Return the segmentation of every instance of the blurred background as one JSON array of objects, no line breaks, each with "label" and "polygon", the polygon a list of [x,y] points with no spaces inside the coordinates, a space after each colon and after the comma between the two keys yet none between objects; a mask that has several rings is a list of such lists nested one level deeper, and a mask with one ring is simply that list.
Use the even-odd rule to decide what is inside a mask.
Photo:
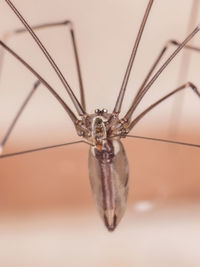
[{"label": "blurred background", "polygon": [[[16,266],[60,266],[119,266],[158,267],[185,266],[199,266],[200,216],[200,149],[128,138],[122,141],[126,149],[130,167],[130,190],[126,214],[114,233],[108,233],[97,213],[90,190],[88,175],[88,145],[79,144],[0,160],[0,265],[5,267]],[[149,0],[105,0],[99,1],[81,0],[33,1],[15,0],[14,3],[31,25],[49,22],[55,22],[71,19],[74,25],[80,58],[88,113],[93,113],[96,108],[106,108],[111,112],[114,106],[136,35],[147,4]],[[122,114],[126,111],[150,67],[168,39],[183,40],[194,25],[198,24],[200,16],[200,0],[183,0],[169,1],[161,0],[154,3],[137,55],[123,105]],[[60,106],[44,87],[40,86],[19,120],[3,152],[7,153],[78,140],[73,124]],[[133,130],[132,134],[151,137],[163,138],[200,144],[200,109],[199,100],[189,88],[175,98],[170,99],[150,112]],[[0,83],[0,140],[2,140],[13,118],[35,81],[34,76],[6,52]],[[136,111],[136,116],[146,107],[178,86],[190,81],[199,86],[200,54],[186,51],[180,53],[155,83]],[[62,27],[37,31],[38,35],[63,72],[74,91],[79,96],[78,83],[70,36],[67,28]],[[74,111],[71,102],[51,67],[28,33],[9,38],[8,44],[38,71],[55,89]],[[5,1],[0,2],[0,35],[22,26]],[[200,47],[200,36],[198,33],[191,43]],[[176,47],[170,46],[163,60],[167,58]],[[187,62],[191,62],[187,71]]]}]

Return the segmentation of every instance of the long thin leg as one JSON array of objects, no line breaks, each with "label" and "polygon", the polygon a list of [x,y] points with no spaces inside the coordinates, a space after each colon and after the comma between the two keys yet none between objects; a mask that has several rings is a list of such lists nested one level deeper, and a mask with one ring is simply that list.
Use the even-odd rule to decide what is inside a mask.
[{"label": "long thin leg", "polygon": [[[0,80],[1,78],[2,72],[4,60],[5,53],[5,49],[1,46],[0,47]],[[10,33],[6,33],[1,37],[3,38],[1,38],[4,43],[6,43],[10,35]]]},{"label": "long thin leg", "polygon": [[[85,98],[83,82],[81,71],[80,62],[77,46],[77,44],[75,36],[75,32],[73,27],[73,23],[69,20],[65,20],[65,21],[49,23],[45,23],[32,26],[31,25],[32,30],[37,30],[49,28],[53,27],[68,26],[69,26],[68,29],[70,30],[70,34],[73,48],[75,58],[76,66],[78,77],[79,82],[80,94],[81,104],[84,110],[86,110]],[[25,28],[21,28],[13,31],[12,34],[15,34],[28,33],[27,29]]]},{"label": "long thin leg", "polygon": [[[173,106],[172,104],[171,113],[171,119],[169,125],[169,135],[173,135],[178,133],[179,126],[181,119],[181,115],[183,107],[184,98],[184,94],[181,94],[181,96],[175,96]],[[177,85],[187,82],[189,77],[188,77],[192,54],[190,51],[187,51],[182,54],[180,64],[178,76],[177,81]],[[190,14],[187,25],[186,34],[188,34],[191,30],[191,29],[195,27],[196,23],[198,23],[198,16],[200,5],[200,1],[198,0],[192,0],[191,2],[190,0],[192,6],[191,9]],[[194,40],[193,39],[190,43],[191,47],[192,46]]]},{"label": "long thin leg", "polygon": [[5,0],[10,7],[17,16],[21,21],[27,30],[33,38],[45,56],[55,71],[60,80],[67,91],[77,111],[80,116],[82,116],[86,115],[86,112],[85,111],[74,94],[71,88],[60,70],[53,59],[52,58],[49,53],[40,40],[23,17],[12,3],[10,0]]},{"label": "long thin leg", "polygon": [[141,24],[139,30],[131,55],[125,74],[121,87],[116,103],[114,108],[113,113],[116,114],[120,113],[121,107],[125,93],[127,85],[130,75],[131,71],[134,61],[137,51],[139,45],[148,17],[154,0],[149,0],[148,6],[147,7]]},{"label": "long thin leg", "polygon": [[34,74],[37,78],[54,96],[57,100],[63,107],[71,119],[74,124],[75,128],[77,125],[78,120],[77,118],[72,111],[68,106],[62,99],[49,84],[26,62],[17,54],[14,51],[1,41],[0,40],[0,45],[3,47],[12,55],[25,66],[28,70]]},{"label": "long thin leg", "polygon": [[[134,110],[134,106],[136,102],[140,96],[145,86],[149,80],[153,72],[157,66],[160,62],[170,45],[173,45],[180,46],[181,43],[175,40],[169,40],[159,54],[154,63],[150,69],[147,75],[142,83],[142,84],[139,89],[138,92],[135,97],[133,103],[132,102],[131,107],[126,114],[124,118],[126,118],[126,120],[129,120],[131,117]],[[185,45],[184,48],[185,49],[189,49],[198,52],[200,52],[200,47],[193,46],[189,45]]]},{"label": "long thin leg", "polygon": [[198,95],[196,96],[200,97],[200,93],[197,88],[193,83],[189,82],[179,87],[168,94],[157,101],[153,104],[151,105],[135,118],[130,124],[127,129],[127,132],[130,132],[135,125],[151,110],[158,105],[171,96],[184,89],[189,87],[190,88]]},{"label": "long thin leg", "polygon": [[139,96],[138,96],[135,104],[130,107],[132,114],[136,108],[139,104],[147,92],[160,75],[163,71],[174,58],[185,46],[194,36],[200,29],[200,26],[197,26],[188,36],[178,47],[164,63],[155,74],[151,79],[145,86],[141,91]]},{"label": "long thin leg", "polygon": [[36,90],[40,84],[40,81],[36,81],[38,82],[35,82],[33,87],[29,93],[26,98],[23,102],[21,106],[13,120],[6,133],[1,143],[0,144],[0,155],[3,151],[3,149],[6,144],[6,143],[8,140],[8,139],[12,132],[19,118],[27,105],[31,98],[34,94]]},{"label": "long thin leg", "polygon": [[196,144],[189,143],[176,141],[172,140],[163,139],[150,137],[139,136],[131,135],[127,135],[126,137],[134,138],[138,139],[142,139],[147,140],[161,142],[175,144],[187,146],[193,147],[200,148],[200,145]]},{"label": "long thin leg", "polygon": [[64,146],[71,145],[75,144],[84,143],[91,146],[93,145],[88,142],[83,140],[78,140],[80,141],[77,141],[61,144],[49,146],[43,147],[38,148],[34,149],[27,150],[13,153],[11,153],[3,155],[0,156],[0,160],[1,158],[5,158],[15,156],[21,155],[34,152],[45,150],[49,149],[56,148]]}]

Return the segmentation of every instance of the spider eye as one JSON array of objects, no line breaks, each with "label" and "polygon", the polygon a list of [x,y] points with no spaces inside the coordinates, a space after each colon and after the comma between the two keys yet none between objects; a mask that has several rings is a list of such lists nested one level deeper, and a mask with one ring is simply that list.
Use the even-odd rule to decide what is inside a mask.
[{"label": "spider eye", "polygon": [[98,114],[100,113],[100,110],[99,109],[95,109],[95,113]]}]

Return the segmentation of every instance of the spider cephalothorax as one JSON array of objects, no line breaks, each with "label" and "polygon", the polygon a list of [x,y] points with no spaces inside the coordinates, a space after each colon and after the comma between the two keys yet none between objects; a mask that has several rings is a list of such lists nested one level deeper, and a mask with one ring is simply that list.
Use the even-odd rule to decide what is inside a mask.
[{"label": "spider cephalothorax", "polygon": [[121,120],[117,114],[114,115],[110,113],[108,113],[106,109],[101,109],[103,110],[96,109],[94,114],[88,115],[87,115],[77,122],[77,127],[76,127],[78,135],[84,137],[94,145],[99,145],[103,143],[106,139],[114,138],[118,139],[125,136],[128,133],[127,128],[128,123],[127,121],[123,119]]}]

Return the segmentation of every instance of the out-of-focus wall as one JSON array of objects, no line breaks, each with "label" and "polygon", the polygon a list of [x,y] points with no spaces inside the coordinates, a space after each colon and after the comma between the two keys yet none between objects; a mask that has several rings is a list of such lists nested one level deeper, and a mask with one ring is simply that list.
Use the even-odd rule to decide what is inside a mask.
[{"label": "out-of-focus wall", "polygon": [[[47,22],[54,22],[69,19],[73,20],[80,55],[88,112],[92,113],[95,108],[105,108],[112,111],[123,77],[130,54],[147,1],[88,1],[60,1],[14,1],[16,5],[31,25]],[[27,208],[71,206],[91,203],[87,170],[87,147],[83,145],[74,146],[7,159],[0,162],[1,168],[1,201],[0,205],[1,209],[12,208]],[[132,183],[130,192],[131,200],[151,198],[195,197],[199,196],[199,169],[198,165],[199,153],[197,149],[130,139],[125,142],[128,152]],[[134,65],[123,106],[123,113],[129,106],[137,89],[155,58],[163,47],[167,40],[172,39],[183,40],[185,37],[192,1],[183,0],[169,1],[162,0],[154,3]],[[5,152],[18,151],[25,149],[66,142],[78,138],[68,117],[52,96],[41,86],[26,109],[19,121],[5,148]],[[146,116],[136,127],[132,134],[175,139],[199,144],[199,122],[200,115],[199,100],[188,88],[185,95],[177,132],[170,131],[171,111],[174,103],[173,98],[157,108]],[[0,90],[0,137],[3,138],[7,128],[24,98],[29,91],[35,79],[29,72],[10,56],[5,54]],[[78,85],[72,48],[68,31],[65,27],[39,31],[39,36],[58,64],[77,95],[78,95]],[[23,34],[9,39],[8,44],[31,64],[38,71],[47,79],[74,110],[69,98],[46,60],[29,35]],[[165,71],[149,92],[136,113],[177,86],[181,55],[179,55]],[[1,2],[0,33],[21,27],[21,24],[5,2]],[[200,55],[193,53],[187,79],[199,84],[199,61]],[[194,40],[194,44],[199,45],[199,33]],[[172,46],[167,53],[165,58],[176,48]]]},{"label": "out-of-focus wall", "polygon": [[[0,160],[0,266],[5,267],[15,266],[26,267],[72,267],[112,267],[145,267],[200,266],[199,247],[199,238],[200,152],[198,148],[166,144],[128,138],[124,142],[129,162],[131,183],[126,214],[114,233],[108,233],[96,211],[89,185],[87,159],[88,145],[82,144],[33,153]],[[31,25],[47,22],[55,22],[69,19],[73,20],[80,57],[88,112],[92,113],[97,108],[105,108],[112,111],[138,29],[148,0],[42,0],[12,0]],[[200,2],[200,0],[155,0],[138,52],[125,97],[122,114],[129,106],[146,73],[168,39],[182,40],[186,37],[187,26],[192,4]],[[17,124],[5,148],[5,153],[62,143],[78,139],[72,124],[66,114],[52,96],[41,86],[36,93]],[[180,117],[175,114],[172,120],[173,99],[158,107],[144,118],[134,129],[133,134],[171,139],[199,144],[200,140],[200,109],[199,100],[190,89],[186,89]],[[24,98],[30,90],[35,78],[13,58],[6,53],[0,84],[0,140],[1,140]],[[54,58],[66,77],[74,91],[78,96],[78,84],[69,32],[62,27],[37,32],[39,36]],[[37,70],[43,77],[47,79],[74,111],[70,100],[48,63],[29,35],[23,35],[10,38],[8,44]],[[186,76],[181,82],[178,76],[182,58],[180,54],[165,71],[146,96],[137,110],[136,114],[165,94],[185,82]],[[6,32],[22,26],[5,1],[0,1],[0,37]],[[200,54],[193,53],[187,79],[199,85]],[[200,33],[194,38],[194,44],[200,46]],[[172,46],[167,53],[165,59],[176,48]],[[177,122],[177,128],[170,128]]]}]

